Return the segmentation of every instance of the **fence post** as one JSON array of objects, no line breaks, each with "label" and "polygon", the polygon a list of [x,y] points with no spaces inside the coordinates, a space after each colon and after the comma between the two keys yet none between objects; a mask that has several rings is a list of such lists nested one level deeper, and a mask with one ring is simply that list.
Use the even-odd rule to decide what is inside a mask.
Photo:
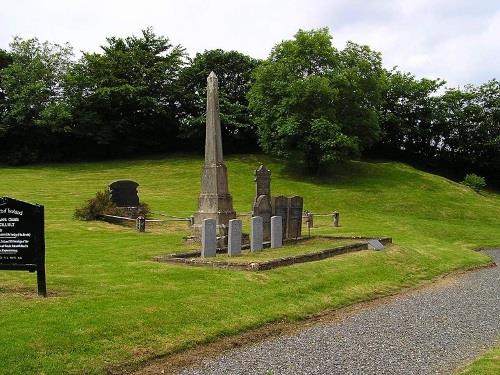
[{"label": "fence post", "polygon": [[146,220],[144,216],[138,216],[136,219],[136,228],[138,232],[145,232],[146,222]]}]

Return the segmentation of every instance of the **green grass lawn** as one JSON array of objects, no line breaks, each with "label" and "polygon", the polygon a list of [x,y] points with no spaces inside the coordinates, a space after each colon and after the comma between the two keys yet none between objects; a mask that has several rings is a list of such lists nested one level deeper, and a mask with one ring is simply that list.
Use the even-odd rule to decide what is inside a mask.
[{"label": "green grass lawn", "polygon": [[133,365],[149,358],[283,319],[294,320],[322,311],[393,293],[451,271],[488,263],[490,259],[472,249],[500,245],[498,222],[500,215],[500,196],[490,193],[481,196],[454,182],[416,170],[404,164],[389,162],[353,162],[317,177],[303,177],[290,167],[260,155],[230,156],[227,161],[230,188],[237,212],[250,212],[254,192],[253,173],[261,160],[273,171],[273,195],[303,195],[306,209],[315,212],[341,211],[341,228],[332,228],[327,217],[317,217],[312,234],[391,236],[397,245],[381,252],[365,251],[263,272],[249,272],[191,267],[153,262],[154,255],[182,251],[189,247],[182,239],[189,231],[184,223],[165,224],[165,230],[156,226],[148,233],[137,233],[130,228],[99,222],[83,222],[72,219],[74,209],[115,179],[132,179],[140,182],[140,196],[154,211],[187,217],[196,210],[202,160],[194,156],[178,156],[97,163],[62,164],[21,167],[0,167],[0,194],[46,205],[47,279],[50,299],[36,298],[36,277],[29,273],[0,271],[0,373],[10,374],[45,373],[103,374],[108,367],[123,364]]},{"label": "green grass lawn", "polygon": [[269,248],[266,248],[258,252],[252,252],[249,250],[243,250],[240,256],[234,256],[230,257],[225,254],[218,254],[213,260],[218,261],[242,263],[261,262],[269,260],[317,252],[328,249],[339,247],[350,244],[363,242],[363,240],[353,240],[318,238],[312,238],[299,241],[295,244],[291,244],[289,243],[280,248],[273,249]]},{"label": "green grass lawn", "polygon": [[498,347],[489,351],[476,360],[463,371],[460,375],[496,375],[500,374],[500,347]]}]

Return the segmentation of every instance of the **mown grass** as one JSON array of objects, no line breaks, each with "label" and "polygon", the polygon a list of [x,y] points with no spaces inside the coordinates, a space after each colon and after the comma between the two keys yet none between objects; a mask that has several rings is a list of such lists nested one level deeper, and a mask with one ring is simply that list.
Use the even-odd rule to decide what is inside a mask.
[{"label": "mown grass", "polygon": [[294,320],[318,312],[393,293],[451,271],[487,263],[490,259],[472,249],[500,245],[498,222],[500,215],[500,196],[493,194],[479,195],[464,187],[445,179],[416,170],[404,164],[388,162],[352,162],[319,176],[305,177],[290,167],[261,155],[231,156],[227,161],[230,188],[237,212],[249,212],[254,194],[253,171],[263,160],[273,172],[273,194],[304,195],[305,208],[313,212],[341,211],[341,228],[331,228],[326,217],[317,219],[313,234],[378,235],[391,236],[398,245],[381,252],[357,252],[319,261],[255,273],[230,270],[217,270],[151,262],[152,256],[186,249],[183,237],[188,233],[186,224],[177,223],[142,234],[127,228],[99,222],[83,222],[72,219],[74,209],[115,179],[133,179],[140,183],[140,196],[155,211],[187,217],[196,210],[202,159],[187,155],[97,163],[62,164],[21,167],[0,167],[0,194],[43,204],[46,208],[47,272],[50,299],[36,298],[34,274],[0,271],[0,374],[50,373],[101,374],[110,366],[138,363],[149,358],[283,319]]},{"label": "mown grass", "polygon": [[500,347],[498,347],[489,351],[476,360],[465,369],[461,373],[461,375],[496,375],[500,374]]},{"label": "mown grass", "polygon": [[311,253],[318,252],[322,250],[330,249],[350,244],[364,242],[361,240],[349,240],[315,237],[314,237],[293,243],[286,243],[283,247],[271,249],[272,248],[266,248],[261,251],[256,252],[252,252],[249,250],[243,250],[240,256],[234,256],[230,257],[226,254],[218,254],[213,260],[218,261],[242,263],[261,262],[274,259]]}]

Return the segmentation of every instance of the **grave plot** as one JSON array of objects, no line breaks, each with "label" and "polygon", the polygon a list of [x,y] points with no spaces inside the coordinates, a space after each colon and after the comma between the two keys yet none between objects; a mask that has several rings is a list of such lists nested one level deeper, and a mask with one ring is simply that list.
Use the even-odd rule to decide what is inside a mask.
[{"label": "grave plot", "polygon": [[251,251],[249,245],[243,245],[240,257],[228,256],[227,248],[218,248],[214,257],[206,258],[202,257],[201,251],[194,251],[156,256],[154,260],[160,262],[182,264],[193,266],[203,266],[207,267],[253,271],[262,271],[307,262],[316,261],[347,253],[370,249],[369,241],[376,240],[385,246],[391,246],[393,238],[387,237],[374,238],[362,237],[345,237],[315,236],[315,237],[286,241],[283,247],[271,250],[269,242],[264,243],[264,250],[256,252]]}]

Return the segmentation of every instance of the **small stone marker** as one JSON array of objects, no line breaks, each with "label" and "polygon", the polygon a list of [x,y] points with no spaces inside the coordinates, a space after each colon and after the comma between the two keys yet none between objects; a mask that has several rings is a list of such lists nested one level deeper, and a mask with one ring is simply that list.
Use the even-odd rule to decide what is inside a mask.
[{"label": "small stone marker", "polygon": [[384,245],[378,240],[369,240],[368,243],[368,249],[374,250],[378,251],[384,249]]},{"label": "small stone marker", "polygon": [[237,219],[229,220],[228,241],[228,256],[236,256],[241,255],[242,228],[241,220]]},{"label": "small stone marker", "polygon": [[137,182],[129,180],[119,180],[113,182],[109,185],[109,189],[111,196],[111,200],[119,207],[139,207],[139,199],[137,189],[139,185]]},{"label": "small stone marker", "polygon": [[251,251],[254,252],[261,251],[263,248],[263,222],[262,217],[258,216],[256,216],[251,218]]},{"label": "small stone marker", "polygon": [[204,219],[202,223],[202,244],[201,257],[214,257],[216,254],[216,219]]},{"label": "small stone marker", "polygon": [[277,248],[281,247],[283,243],[282,238],[282,224],[283,222],[281,217],[279,216],[272,216],[271,219],[271,248]]}]

